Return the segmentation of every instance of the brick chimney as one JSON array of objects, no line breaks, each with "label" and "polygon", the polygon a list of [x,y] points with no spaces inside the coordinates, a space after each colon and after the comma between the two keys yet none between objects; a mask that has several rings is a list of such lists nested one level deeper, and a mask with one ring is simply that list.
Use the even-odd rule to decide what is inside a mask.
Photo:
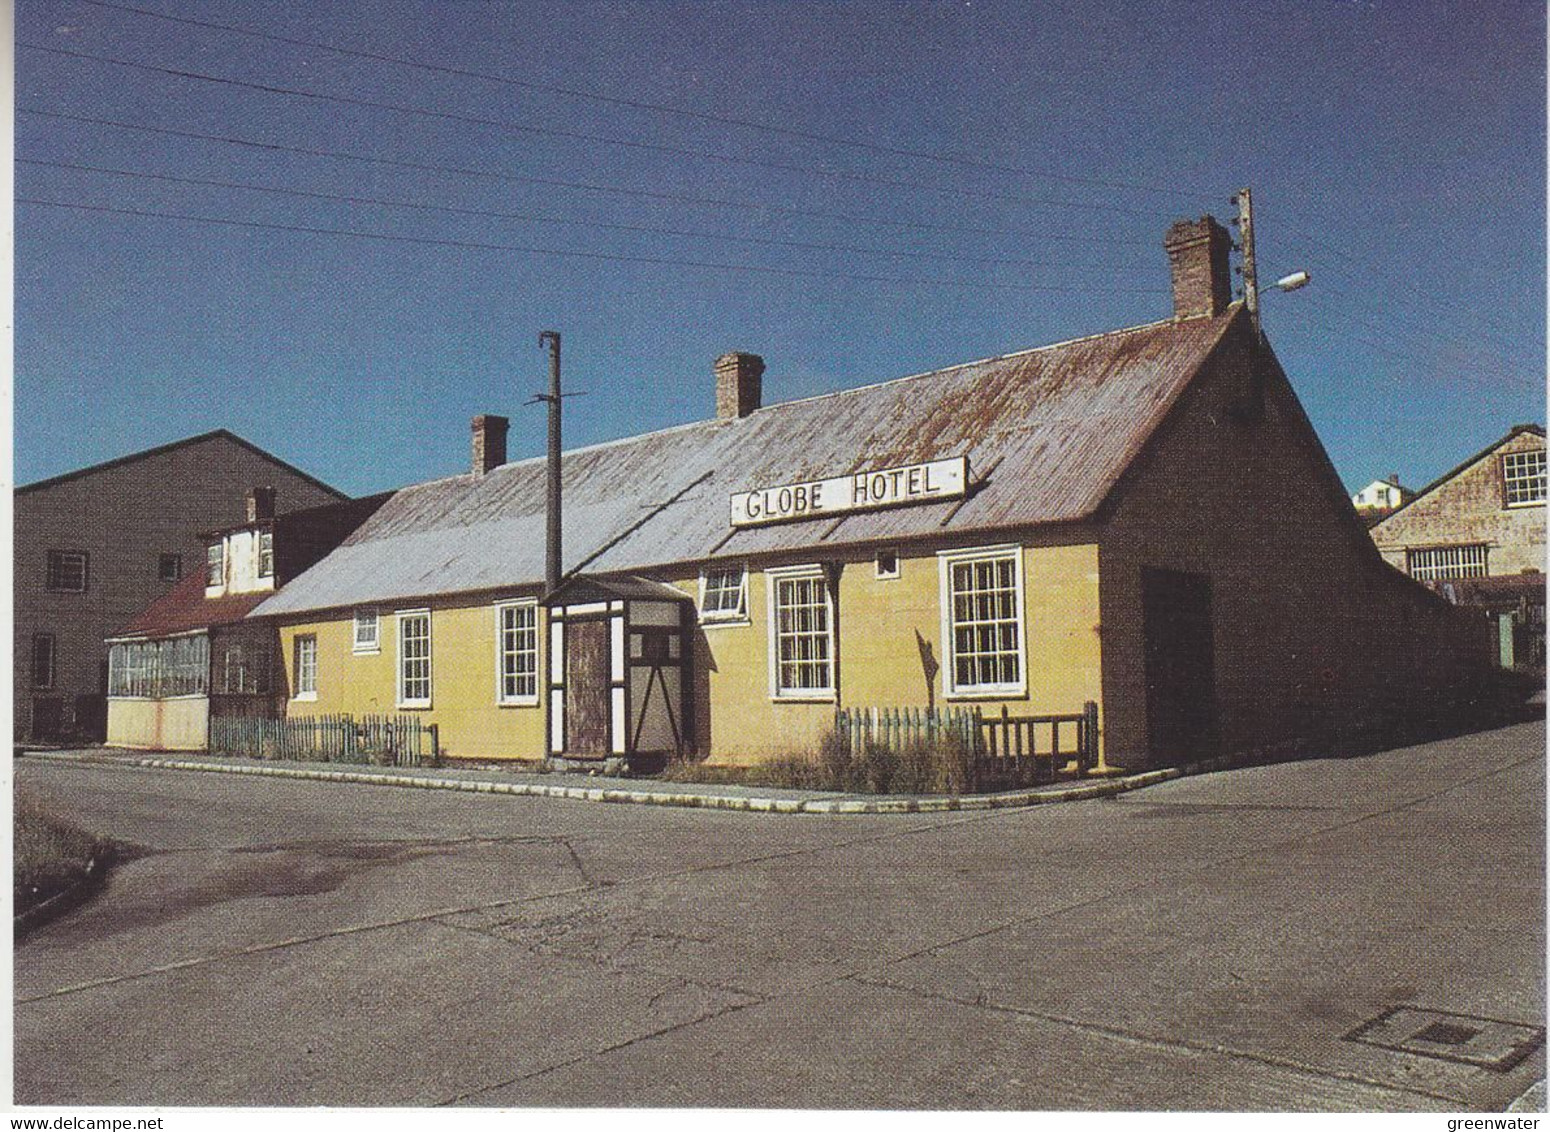
[{"label": "brick chimney", "polygon": [[507,441],[509,419],[501,416],[482,414],[473,417],[471,422],[472,442],[472,473],[476,476],[481,476],[507,462]]},{"label": "brick chimney", "polygon": [[765,367],[762,357],[752,353],[728,352],[715,360],[717,418],[722,419],[743,418],[761,407],[762,377]]},{"label": "brick chimney", "polygon": [[1176,221],[1168,230],[1164,241],[1171,268],[1175,319],[1222,315],[1231,301],[1232,291],[1229,257],[1231,239],[1227,230],[1209,215],[1193,221]]},{"label": "brick chimney", "polygon": [[250,524],[273,519],[275,515],[276,489],[271,486],[256,486],[249,489],[246,498],[246,522]]}]

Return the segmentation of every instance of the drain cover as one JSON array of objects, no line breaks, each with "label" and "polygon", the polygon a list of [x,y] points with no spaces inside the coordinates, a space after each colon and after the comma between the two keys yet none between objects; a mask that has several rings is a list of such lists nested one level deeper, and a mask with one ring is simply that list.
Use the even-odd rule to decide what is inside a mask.
[{"label": "drain cover", "polygon": [[1345,1040],[1391,1050],[1466,1064],[1501,1072],[1509,1071],[1543,1044],[1546,1036],[1545,1028],[1487,1018],[1406,1006],[1396,1006],[1345,1035]]}]

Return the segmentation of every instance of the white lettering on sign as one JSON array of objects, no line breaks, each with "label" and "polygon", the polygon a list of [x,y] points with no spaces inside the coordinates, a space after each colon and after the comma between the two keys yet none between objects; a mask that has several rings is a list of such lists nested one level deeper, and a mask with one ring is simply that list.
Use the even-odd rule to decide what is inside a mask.
[{"label": "white lettering on sign", "polygon": [[959,457],[766,488],[734,494],[731,499],[731,526],[740,527],[964,497],[968,482],[968,457]]}]

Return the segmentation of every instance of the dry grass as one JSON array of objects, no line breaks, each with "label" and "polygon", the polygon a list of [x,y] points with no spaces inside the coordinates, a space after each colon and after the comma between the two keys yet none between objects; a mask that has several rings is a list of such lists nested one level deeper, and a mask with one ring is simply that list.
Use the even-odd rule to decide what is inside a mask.
[{"label": "dry grass", "polygon": [[843,734],[832,732],[824,737],[817,749],[785,755],[748,766],[709,766],[693,761],[672,762],[661,777],[679,782],[775,787],[853,793],[882,793],[959,795],[976,790],[973,755],[964,744],[949,739],[911,742],[897,748],[869,742],[854,752]]},{"label": "dry grass", "polygon": [[13,872],[14,913],[21,914],[85,877],[88,862],[107,851],[107,843],[80,829],[50,811],[30,796],[17,793],[14,802],[14,849]]}]

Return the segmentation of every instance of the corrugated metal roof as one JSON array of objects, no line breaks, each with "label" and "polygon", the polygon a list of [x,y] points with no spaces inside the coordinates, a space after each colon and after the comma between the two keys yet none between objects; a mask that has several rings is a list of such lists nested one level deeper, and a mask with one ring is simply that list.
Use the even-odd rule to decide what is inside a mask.
[{"label": "corrugated metal roof", "polygon": [[[568,452],[563,460],[565,569],[608,574],[718,557],[739,557],[803,548],[1083,519],[1097,508],[1233,321],[1229,316],[1161,322],[762,409],[742,419],[705,421]],[[338,548],[255,611],[261,616],[541,583],[544,568],[544,460],[539,458],[502,466],[482,477],[463,475],[402,489]],[[735,530],[730,527],[730,496],[738,491],[960,456],[967,455],[973,478],[989,477],[968,499]]]}]

